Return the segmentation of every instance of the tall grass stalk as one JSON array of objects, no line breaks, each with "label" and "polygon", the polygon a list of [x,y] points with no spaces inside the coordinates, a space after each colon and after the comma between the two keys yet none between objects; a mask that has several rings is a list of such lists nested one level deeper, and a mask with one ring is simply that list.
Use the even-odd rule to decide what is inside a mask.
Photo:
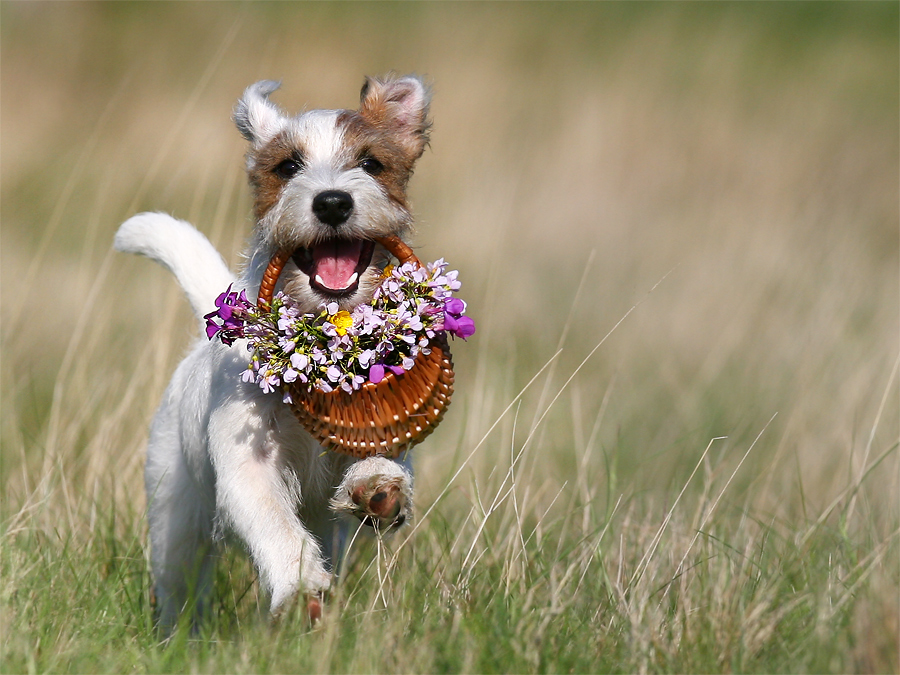
[{"label": "tall grass stalk", "polygon": [[[892,3],[652,5],[621,4],[77,4],[3,3],[2,13],[0,353],[0,669],[4,672],[898,672],[900,512],[900,358],[900,151],[897,7]],[[454,349],[459,385],[442,427],[415,452],[418,516],[405,531],[382,540],[357,531],[319,625],[311,630],[300,611],[269,624],[252,565],[238,547],[221,548],[209,613],[198,631],[185,624],[165,644],[153,628],[142,473],[147,427],[170,374],[198,329],[167,273],[109,250],[116,225],[139,210],[160,209],[194,221],[236,266],[249,228],[250,199],[242,183],[244,146],[228,116],[243,87],[263,77],[285,80],[275,99],[287,109],[354,106],[362,76],[392,69],[427,73],[435,82],[433,142],[412,183],[422,251],[458,266],[479,333]]]}]

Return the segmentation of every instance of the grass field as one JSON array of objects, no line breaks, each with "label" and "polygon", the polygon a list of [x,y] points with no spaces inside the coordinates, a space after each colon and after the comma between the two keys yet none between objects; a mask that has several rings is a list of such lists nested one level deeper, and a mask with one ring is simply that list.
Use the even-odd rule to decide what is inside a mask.
[{"label": "grass field", "polygon": [[[126,3],[4,2],[0,4],[2,191],[0,608],[1,672],[899,672],[900,492],[898,365],[900,346],[900,83],[897,3],[584,4]],[[284,79],[274,99],[287,109],[355,106],[363,75],[392,70],[425,73],[435,84],[433,139],[412,183],[420,253],[458,267],[479,333],[455,347],[458,390],[444,424],[416,453],[417,520],[392,540],[357,542],[320,626],[310,632],[299,615],[267,626],[251,565],[239,551],[222,551],[210,620],[197,635],[183,629],[165,646],[152,628],[142,463],[148,423],[171,372],[197,331],[174,280],[148,261],[114,254],[110,242],[118,224],[139,210],[163,210],[193,221],[235,265],[251,222],[241,139],[228,118],[242,87],[260,78]]]}]

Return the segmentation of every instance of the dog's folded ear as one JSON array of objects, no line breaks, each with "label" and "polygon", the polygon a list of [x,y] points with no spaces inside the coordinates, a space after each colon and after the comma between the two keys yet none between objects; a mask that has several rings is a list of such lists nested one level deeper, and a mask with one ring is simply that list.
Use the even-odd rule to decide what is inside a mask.
[{"label": "dog's folded ear", "polygon": [[263,80],[247,87],[242,97],[238,102],[233,113],[233,119],[238,129],[247,140],[255,144],[261,145],[270,140],[281,129],[282,114],[278,108],[268,100],[268,96],[280,87],[281,82],[269,80]]},{"label": "dog's folded ear", "polygon": [[392,75],[382,78],[367,77],[362,89],[359,114],[379,130],[394,133],[414,161],[419,158],[428,142],[428,132],[431,124],[427,118],[431,95],[429,90],[419,77],[413,76],[397,77]]}]

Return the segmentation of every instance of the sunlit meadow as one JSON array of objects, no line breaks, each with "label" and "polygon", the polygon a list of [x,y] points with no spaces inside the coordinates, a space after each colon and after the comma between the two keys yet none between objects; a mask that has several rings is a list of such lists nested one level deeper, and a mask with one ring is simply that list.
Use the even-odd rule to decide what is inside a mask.
[{"label": "sunlit meadow", "polygon": [[[898,672],[899,576],[898,359],[900,355],[898,17],[897,3],[590,4],[494,3],[88,3],[0,2],[2,186],[0,613],[2,672],[726,672]],[[457,267],[478,333],[454,346],[458,390],[443,425],[416,451],[417,518],[403,533],[384,541],[356,540],[320,625],[311,632],[299,614],[269,626],[251,565],[239,550],[223,550],[210,617],[196,634],[186,626],[165,646],[152,627],[142,471],[147,426],[173,368],[200,331],[170,274],[147,261],[113,253],[110,244],[117,225],[140,210],[163,210],[195,223],[236,266],[251,223],[241,139],[228,117],[244,86],[261,78],[284,80],[274,99],[286,109],[355,107],[363,76],[391,71],[423,73],[434,85],[432,142],[412,181],[417,253]]]}]

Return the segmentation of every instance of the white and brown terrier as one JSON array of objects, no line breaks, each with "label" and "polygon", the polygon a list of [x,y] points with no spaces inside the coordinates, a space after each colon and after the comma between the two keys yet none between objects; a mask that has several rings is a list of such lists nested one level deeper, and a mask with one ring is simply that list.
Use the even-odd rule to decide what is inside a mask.
[{"label": "white and brown terrier", "polygon": [[[249,358],[242,341],[230,347],[201,337],[176,370],[151,425],[145,472],[154,588],[160,625],[170,630],[193,597],[200,607],[210,587],[216,542],[227,532],[236,535],[248,549],[270,601],[270,613],[278,616],[297,595],[305,595],[313,619],[321,610],[318,597],[329,588],[342,534],[337,514],[350,513],[384,531],[403,525],[412,510],[412,477],[404,466],[383,458],[356,459],[323,450],[304,430],[278,395],[264,394],[258,386],[240,380]],[[417,77],[388,77],[364,82],[359,110],[313,110],[293,117],[285,115],[267,98],[279,85],[267,80],[249,86],[235,108],[233,121],[250,144],[246,167],[254,197],[256,222],[242,272],[235,278],[207,239],[187,223],[159,213],[141,213],[121,225],[114,242],[117,250],[146,255],[173,271],[198,318],[214,309],[214,300],[229,284],[255,298],[267,263],[278,249],[295,251],[280,278],[279,287],[311,312],[324,302],[337,302],[346,310],[371,299],[390,256],[372,238],[389,235],[407,236],[413,223],[405,190],[414,166],[428,142],[429,91]]]}]

